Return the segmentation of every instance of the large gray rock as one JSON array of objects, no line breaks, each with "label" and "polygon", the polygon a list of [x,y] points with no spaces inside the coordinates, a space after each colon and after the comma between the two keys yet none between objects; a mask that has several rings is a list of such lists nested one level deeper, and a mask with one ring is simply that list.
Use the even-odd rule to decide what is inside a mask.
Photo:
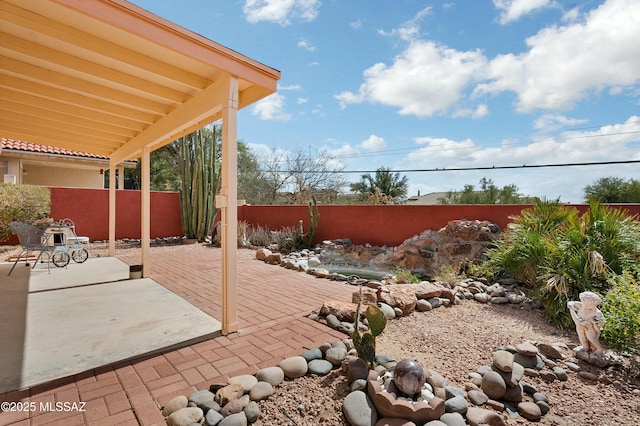
[{"label": "large gray rock", "polygon": [[446,400],[445,403],[445,411],[448,413],[458,413],[463,414],[467,411],[468,407],[467,401],[464,397],[460,396],[456,396]]},{"label": "large gray rock", "polygon": [[364,391],[355,391],[348,394],[344,401],[343,410],[347,420],[351,426],[375,426],[378,419],[377,412],[373,404]]},{"label": "large gray rock", "polygon": [[243,410],[239,413],[233,414],[229,416],[224,418],[217,426],[247,426],[248,423],[246,415]]},{"label": "large gray rock", "polygon": [[449,412],[451,413],[446,413],[441,416],[439,420],[447,426],[466,426],[467,424],[462,414],[455,412]]},{"label": "large gray rock", "polygon": [[205,418],[205,423],[203,423],[207,426],[217,426],[224,417],[224,416],[217,411],[211,409],[206,413]]},{"label": "large gray rock", "polygon": [[347,351],[346,348],[340,347],[332,347],[326,351],[325,357],[326,361],[328,361],[335,366],[340,366],[347,355]]},{"label": "large gray rock", "polygon": [[469,407],[467,411],[466,416],[467,423],[471,426],[478,426],[482,425],[495,426],[505,426],[505,422],[503,418],[497,412],[477,407]]}]

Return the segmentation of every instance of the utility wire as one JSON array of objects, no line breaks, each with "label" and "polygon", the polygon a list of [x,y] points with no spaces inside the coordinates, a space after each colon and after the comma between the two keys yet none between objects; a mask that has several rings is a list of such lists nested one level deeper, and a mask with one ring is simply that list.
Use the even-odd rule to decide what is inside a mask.
[{"label": "utility wire", "polygon": [[[543,164],[500,166],[461,167],[418,169],[409,169],[387,170],[391,173],[405,173],[428,172],[439,172],[462,171],[513,169],[538,168],[563,167],[590,166],[610,165],[633,164],[640,163],[640,160],[624,160],[620,161],[592,162]],[[375,173],[379,170],[326,170],[322,173],[329,174]],[[279,173],[296,173],[301,171],[278,170]],[[265,169],[260,171],[265,172]]]}]

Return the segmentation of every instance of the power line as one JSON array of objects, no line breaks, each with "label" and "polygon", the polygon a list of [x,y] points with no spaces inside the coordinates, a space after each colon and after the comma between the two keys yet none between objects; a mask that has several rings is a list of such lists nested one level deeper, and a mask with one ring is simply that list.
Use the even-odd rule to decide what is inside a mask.
[{"label": "power line", "polygon": [[[454,167],[450,168],[445,167],[441,168],[417,169],[409,169],[387,170],[391,173],[405,173],[428,172],[440,172],[463,171],[490,170],[513,169],[538,168],[565,167],[588,166],[613,165],[630,164],[635,164],[640,163],[640,160],[622,160],[620,161],[592,162],[543,164],[499,166]],[[379,170],[336,170],[326,171],[322,173],[331,174],[374,173]],[[300,172],[299,170],[295,171],[285,170],[277,170],[281,173],[291,173]],[[259,170],[264,172],[266,170]]]}]

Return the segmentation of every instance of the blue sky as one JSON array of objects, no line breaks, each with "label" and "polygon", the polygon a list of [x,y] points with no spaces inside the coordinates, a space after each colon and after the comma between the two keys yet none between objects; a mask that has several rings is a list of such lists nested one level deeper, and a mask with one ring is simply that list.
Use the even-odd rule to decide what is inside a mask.
[{"label": "blue sky", "polygon": [[[636,0],[487,0],[432,2],[412,0],[132,0],[135,4],[282,72],[277,93],[239,112],[237,136],[263,158],[281,151],[328,152],[348,171],[366,171],[384,167],[397,170],[487,167],[640,160],[640,3]],[[640,180],[640,164],[604,166],[437,172],[400,172],[408,177],[411,195],[462,189],[465,184],[477,185],[482,176],[493,180],[498,187],[514,183],[522,194],[581,203],[585,186],[607,176]],[[348,180],[357,181],[360,173],[346,174]]]}]

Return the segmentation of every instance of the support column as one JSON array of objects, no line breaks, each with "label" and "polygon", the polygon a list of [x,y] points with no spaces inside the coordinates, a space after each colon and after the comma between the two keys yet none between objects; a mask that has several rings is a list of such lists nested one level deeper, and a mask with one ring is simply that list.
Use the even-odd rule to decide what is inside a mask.
[{"label": "support column", "polygon": [[122,190],[123,188],[124,190],[124,173],[125,169],[122,165],[117,168],[118,172],[118,184],[117,188]]},{"label": "support column", "polygon": [[141,261],[142,265],[142,277],[147,279],[150,275],[150,150],[148,146],[146,146],[142,149],[141,168],[141,241],[142,257]]},{"label": "support column", "polygon": [[221,210],[222,275],[222,332],[226,334],[238,331],[237,304],[237,119],[238,97],[238,78],[229,77],[228,94],[228,101],[224,104],[222,112],[222,175],[220,196],[216,198],[216,204]]},{"label": "support column", "polygon": [[115,252],[116,208],[116,165],[110,161],[109,176],[109,238],[108,253],[111,257],[115,256]]}]

